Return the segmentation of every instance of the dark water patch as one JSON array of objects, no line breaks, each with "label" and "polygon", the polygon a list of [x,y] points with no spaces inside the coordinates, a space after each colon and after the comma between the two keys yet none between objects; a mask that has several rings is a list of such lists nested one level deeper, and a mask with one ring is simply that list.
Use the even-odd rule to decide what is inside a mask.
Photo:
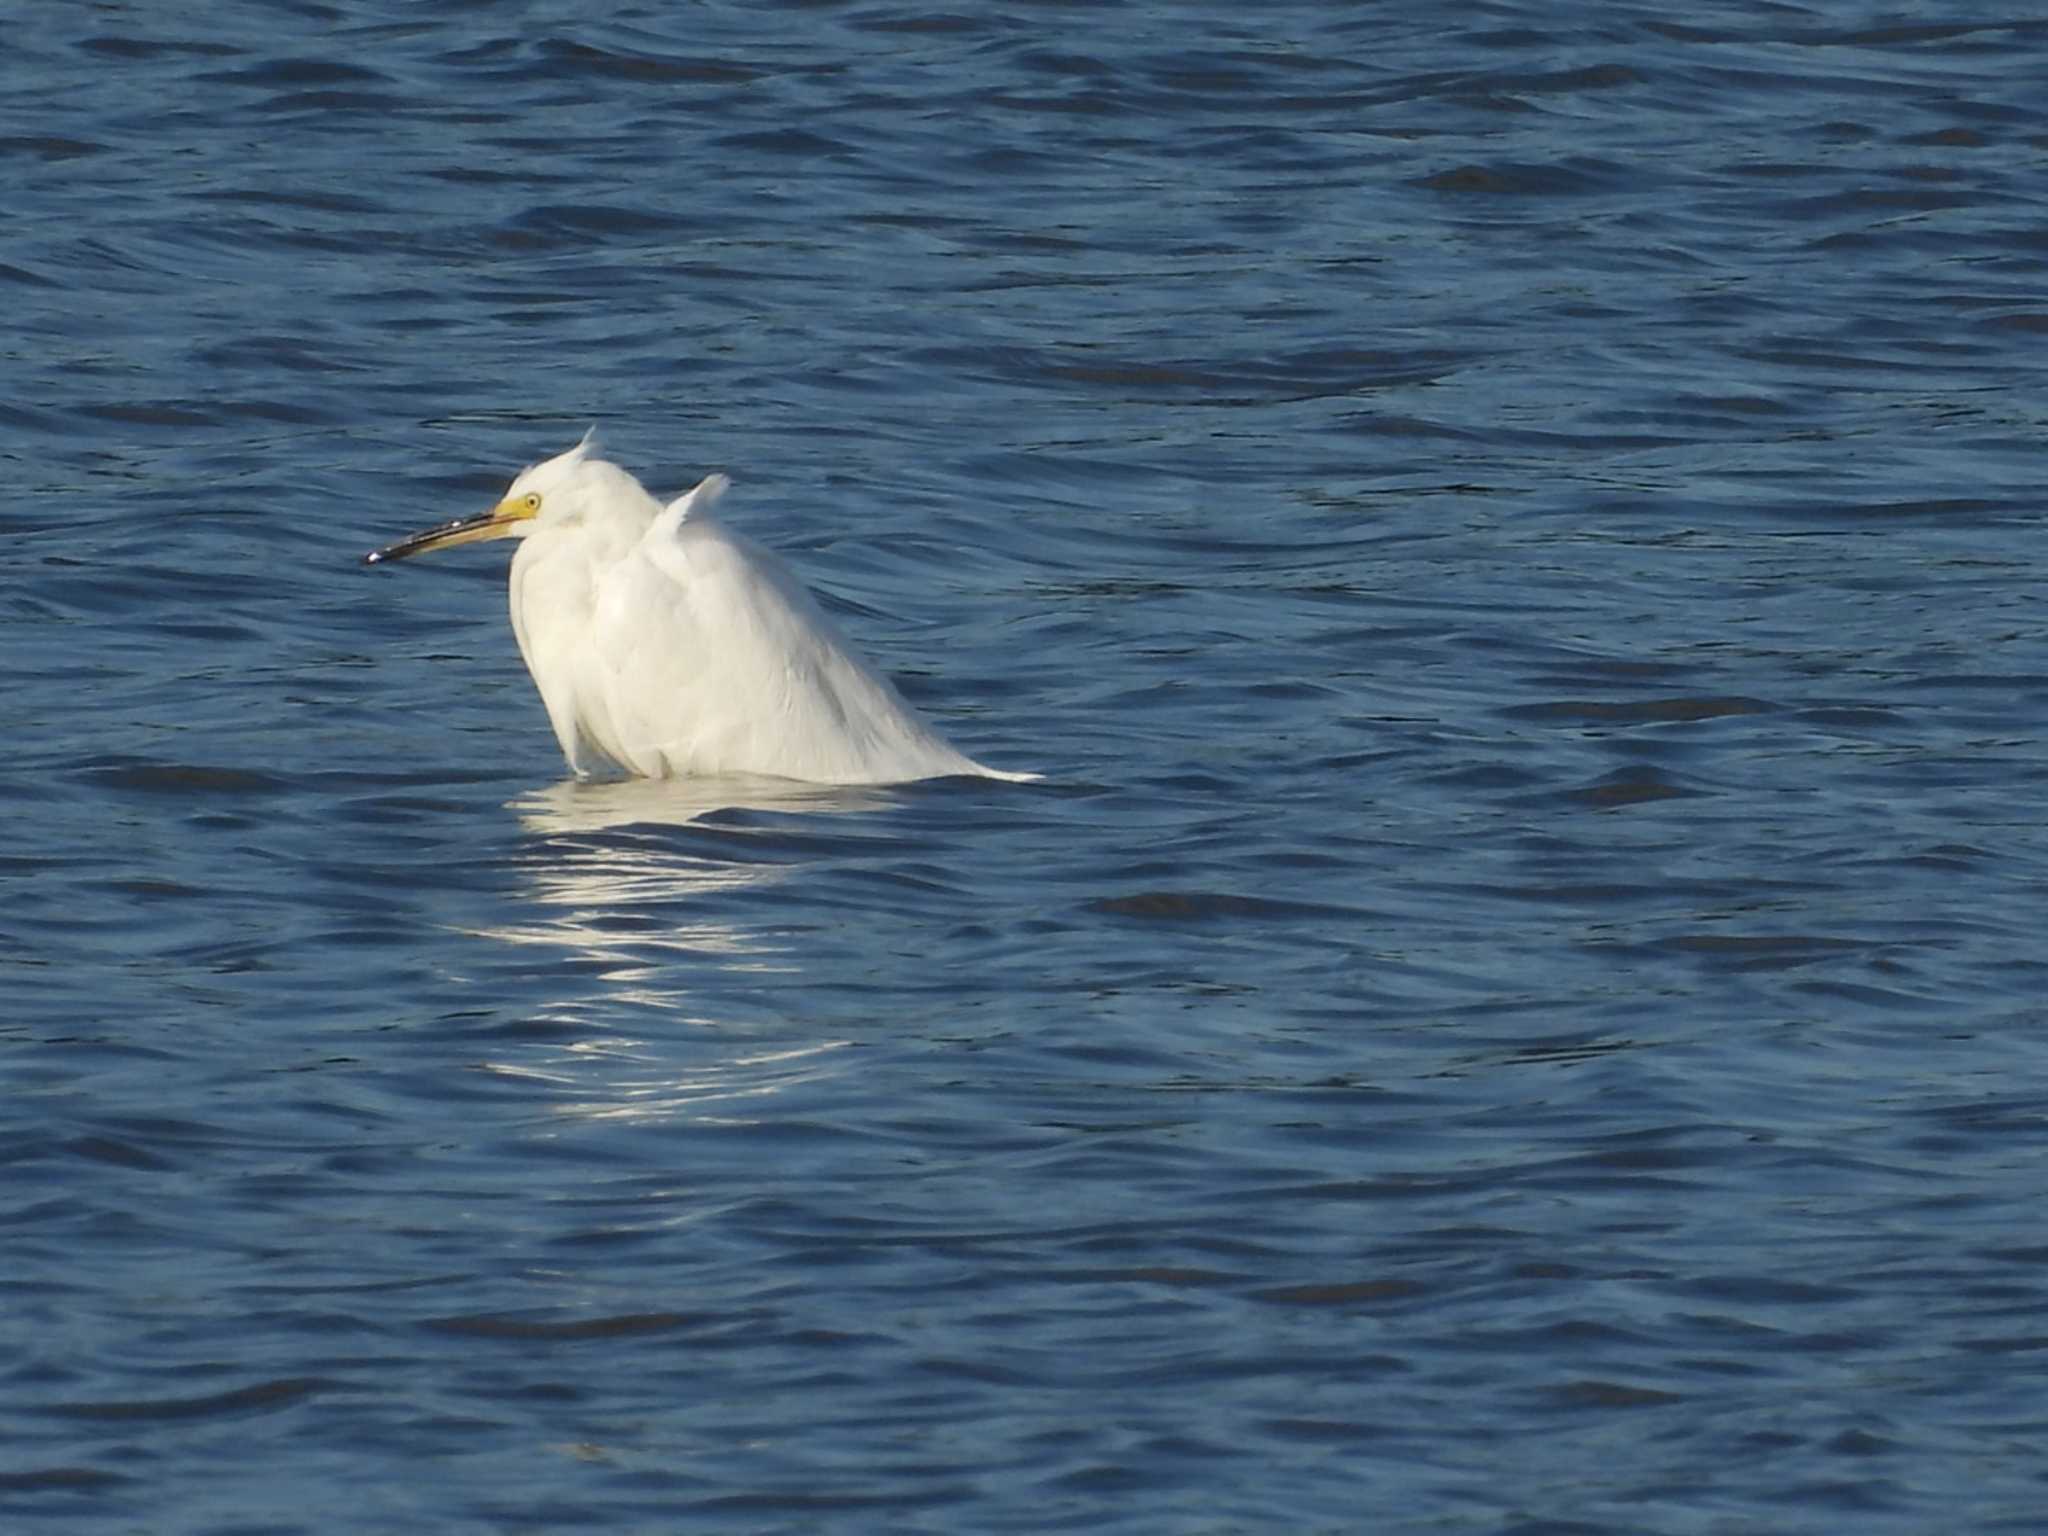
[{"label": "dark water patch", "polygon": [[[547,244],[568,240],[602,240],[622,236],[632,238],[672,232],[684,226],[683,216],[618,205],[550,204],[527,209],[508,227],[508,231]],[[551,297],[555,302],[567,302],[572,296],[558,293],[551,296],[535,295],[531,298]],[[500,295],[501,301],[511,296]]]},{"label": "dark water patch", "polygon": [[2000,519],[2031,519],[2037,510],[2020,498],[1944,497],[1901,501],[1833,504],[1796,504],[1778,509],[1779,516],[1859,522],[1925,521],[1941,525],[1976,526]]},{"label": "dark water patch", "polygon": [[2048,333],[2048,313],[2037,311],[2017,311],[1982,318],[1978,323],[1982,328],[1996,332],[2029,335]]},{"label": "dark water patch", "polygon": [[0,135],[0,158],[20,156],[51,162],[62,162],[107,152],[108,146],[101,143],[50,136],[15,136]]},{"label": "dark water patch", "polygon": [[572,80],[580,75],[603,81],[663,84],[747,85],[762,77],[760,70],[734,61],[610,49],[566,39],[550,38],[539,44],[538,53],[553,65],[551,77]]},{"label": "dark water patch", "polygon": [[1818,935],[1782,934],[1736,934],[1699,932],[1672,936],[1659,942],[1661,948],[1674,953],[1696,956],[1713,963],[1746,970],[1770,970],[1792,968],[1871,949],[1865,941]]},{"label": "dark water patch", "polygon": [[130,1475],[87,1466],[59,1465],[18,1471],[0,1472],[0,1494],[71,1493],[99,1492],[130,1485],[135,1479]]},{"label": "dark water patch", "polygon": [[700,1329],[718,1320],[699,1315],[667,1314],[634,1314],[560,1322],[540,1319],[498,1316],[457,1316],[432,1319],[422,1325],[435,1332],[466,1337],[501,1340],[564,1342],[640,1337]]},{"label": "dark water patch", "polygon": [[[54,279],[21,267],[0,263],[0,281],[8,282],[44,288],[54,288],[62,286]],[[16,425],[25,425],[33,422],[36,418],[16,407],[9,407],[5,419]]]},{"label": "dark water patch", "polygon": [[1255,1293],[1256,1299],[1275,1305],[1299,1307],[1356,1307],[1408,1301],[1427,1294],[1428,1288],[1418,1282],[1388,1278],[1334,1283],[1317,1283],[1271,1288]]},{"label": "dark water patch", "polygon": [[1776,706],[1754,698],[1709,696],[1668,698],[1634,701],[1567,700],[1515,706],[1501,712],[1508,718],[1545,722],[1566,721],[1582,724],[1642,724],[1685,723],[1774,712]]},{"label": "dark water patch", "polygon": [[1552,1399],[1558,1407],[1594,1409],[1632,1409],[1659,1408],[1686,1402],[1683,1394],[1626,1383],[1594,1379],[1582,1379],[1558,1385],[1550,1391]]},{"label": "dark water patch", "polygon": [[1910,147],[1981,148],[1989,146],[1994,141],[1982,132],[1958,126],[1903,136],[1899,142]]},{"label": "dark water patch", "polygon": [[43,1415],[103,1422],[200,1420],[253,1417],[286,1409],[343,1386],[337,1381],[310,1377],[277,1379],[234,1390],[198,1397],[93,1401],[42,1405],[38,1411]]},{"label": "dark water patch", "polygon": [[1508,1065],[1539,1066],[1569,1065],[1595,1061],[1612,1054],[1640,1049],[1648,1042],[1633,1038],[1602,1038],[1590,1039],[1568,1036],[1556,1040],[1521,1044],[1501,1056],[1499,1060]]},{"label": "dark water patch", "polygon": [[1567,798],[1590,808],[1606,810],[1699,796],[1708,792],[1690,787],[1667,773],[1647,766],[1616,770],[1594,782],[1568,792]]},{"label": "dark water patch", "polygon": [[1282,900],[1215,892],[1151,891],[1116,897],[1101,897],[1089,903],[1089,910],[1103,914],[1159,922],[1196,922],[1220,919],[1286,920],[1297,918],[1327,918],[1339,914],[1340,909],[1308,906]]},{"label": "dark water patch", "polygon": [[[1849,1286],[1755,1274],[1732,1273],[1707,1275],[1678,1282],[1676,1288],[1685,1295],[1705,1300],[1764,1309],[1838,1306],[1854,1301],[1854,1292]],[[1799,1347],[1850,1350],[1867,1341],[1849,1337],[1808,1337],[1799,1339]]]},{"label": "dark water patch", "polygon": [[852,153],[852,146],[840,140],[802,128],[785,128],[773,130],[733,134],[719,140],[720,147],[733,152],[768,155],[780,158],[804,158],[820,156],[844,156]]},{"label": "dark water patch", "polygon": [[377,70],[335,59],[310,57],[271,58],[243,68],[205,73],[198,77],[204,83],[220,85],[257,85],[269,88],[292,87],[315,87],[381,83],[384,77]]},{"label": "dark water patch", "polygon": [[[1738,896],[1743,888],[1736,885],[1705,887],[1689,886],[1675,892],[1668,886],[1623,883],[1610,885],[1506,886],[1494,888],[1500,896],[1543,904],[1594,907],[1632,907],[1657,899],[1687,901],[1718,898],[1724,900]],[[1625,795],[1615,803],[1632,803]],[[1670,796],[1652,794],[1649,799],[1666,798]]]},{"label": "dark water patch", "polygon": [[1422,190],[1470,196],[1509,198],[1565,198],[1582,197],[1616,190],[1627,178],[1620,167],[1597,161],[1577,160],[1552,163],[1512,163],[1464,164],[1415,179],[1411,184]]},{"label": "dark water patch", "polygon": [[200,38],[139,38],[125,33],[84,38],[78,45],[84,51],[118,58],[154,58],[168,56],[202,58],[237,57],[245,51],[240,45]]},{"label": "dark water patch", "polygon": [[127,1142],[105,1137],[89,1136],[74,1139],[63,1148],[66,1154],[96,1162],[138,1171],[162,1172],[174,1166],[150,1150]]},{"label": "dark water patch", "polygon": [[204,188],[191,195],[202,201],[279,208],[357,216],[382,212],[387,205],[352,192],[326,190],[308,191],[301,188]]},{"label": "dark water patch", "polygon": [[1207,1269],[1164,1266],[1151,1266],[1125,1269],[1092,1269],[1071,1272],[1061,1277],[1075,1284],[1134,1285],[1158,1286],[1173,1289],[1212,1289],[1240,1284],[1244,1278],[1241,1274]]},{"label": "dark water patch", "polygon": [[1796,982],[1791,989],[1805,996],[1868,1008],[1907,1013],[1940,1013],[1946,1005],[1941,999],[1896,988],[1828,979]]},{"label": "dark water patch", "polygon": [[983,35],[1000,29],[995,19],[970,12],[894,11],[872,11],[854,14],[845,23],[853,29],[889,34],[960,36]]},{"label": "dark water patch", "polygon": [[184,797],[267,797],[285,792],[290,786],[272,775],[253,770],[216,766],[116,759],[102,761],[79,770],[78,777],[98,786],[117,791]]},{"label": "dark water patch", "polygon": [[1801,724],[1835,728],[1866,729],[1905,727],[1911,723],[1908,717],[1892,709],[1879,706],[1837,705],[1799,709],[1790,717]]},{"label": "dark water patch", "polygon": [[99,404],[87,408],[87,414],[104,421],[116,424],[182,430],[217,427],[220,423],[218,417],[211,412],[198,410],[182,404],[133,402]]},{"label": "dark water patch", "polygon": [[365,115],[392,116],[413,112],[417,108],[410,97],[394,93],[344,90],[303,90],[276,95],[259,104],[257,110],[272,116],[295,115],[323,119],[342,116]]}]

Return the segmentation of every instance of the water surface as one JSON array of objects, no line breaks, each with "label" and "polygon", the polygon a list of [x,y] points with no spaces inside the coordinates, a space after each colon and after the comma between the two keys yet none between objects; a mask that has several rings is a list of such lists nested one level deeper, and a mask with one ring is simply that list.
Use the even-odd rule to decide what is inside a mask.
[{"label": "water surface", "polygon": [[[2041,527],[2048,27],[2019,10],[1823,5],[1401,7],[828,3],[646,7],[36,6],[10,23],[0,407],[5,845],[2,849],[0,1511],[10,1528],[235,1534],[364,1531],[2031,1531],[2041,1509],[2048,1134]],[[366,573],[363,550],[489,499],[590,426],[659,493],[729,470],[731,521],[789,556],[860,642],[968,752],[1047,780],[846,790],[569,782],[505,623],[502,545]]]}]

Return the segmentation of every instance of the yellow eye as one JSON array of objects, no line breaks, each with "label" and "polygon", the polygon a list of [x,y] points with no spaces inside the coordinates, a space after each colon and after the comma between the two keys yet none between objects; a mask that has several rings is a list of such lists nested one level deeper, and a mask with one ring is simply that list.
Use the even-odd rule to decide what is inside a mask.
[{"label": "yellow eye", "polygon": [[528,512],[537,512],[541,505],[541,495],[529,492],[523,499],[523,504]]}]

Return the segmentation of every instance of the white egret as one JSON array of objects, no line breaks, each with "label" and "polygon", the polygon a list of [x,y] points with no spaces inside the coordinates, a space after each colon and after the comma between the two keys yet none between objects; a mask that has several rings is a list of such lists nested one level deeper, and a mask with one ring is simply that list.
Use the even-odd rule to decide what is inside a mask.
[{"label": "white egret", "polygon": [[650,778],[743,773],[830,784],[886,784],[950,775],[1029,781],[1038,775],[998,771],[973,761],[948,744],[884,677],[861,660],[804,587],[775,556],[724,525],[710,511],[729,483],[714,474],[664,508],[630,473],[596,455],[588,434],[575,448],[521,472],[496,507],[420,532],[369,554],[365,563],[380,564],[475,540],[513,536],[521,541],[511,563],[509,593],[513,630],[569,766],[580,778],[614,769]]}]

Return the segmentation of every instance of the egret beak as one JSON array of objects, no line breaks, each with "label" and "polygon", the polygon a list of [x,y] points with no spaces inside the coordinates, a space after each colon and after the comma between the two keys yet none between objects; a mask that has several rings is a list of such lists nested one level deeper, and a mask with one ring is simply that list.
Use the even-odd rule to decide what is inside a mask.
[{"label": "egret beak", "polygon": [[363,563],[370,565],[392,562],[430,551],[479,540],[508,536],[519,531],[519,525],[535,516],[539,508],[539,497],[527,496],[506,499],[487,511],[463,516],[408,536],[367,554]]}]

